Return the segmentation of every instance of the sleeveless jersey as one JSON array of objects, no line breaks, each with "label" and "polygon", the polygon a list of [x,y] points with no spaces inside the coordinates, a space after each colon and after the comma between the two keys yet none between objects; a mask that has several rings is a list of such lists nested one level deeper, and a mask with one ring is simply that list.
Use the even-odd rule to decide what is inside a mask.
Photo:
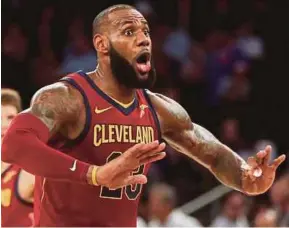
[{"label": "sleeveless jersey", "polygon": [[[74,157],[79,160],[92,164],[99,165],[103,165],[120,155],[135,144],[142,142],[147,143],[155,140],[159,140],[159,125],[155,111],[152,107],[148,96],[145,90],[136,90],[134,101],[127,107],[125,107],[107,95],[83,72],[78,72],[61,79],[75,88],[82,94],[86,111],[86,119],[84,129],[77,139],[72,141],[68,140],[62,141],[52,140],[50,146],[55,148]],[[136,226],[137,211],[139,199],[143,186],[139,184],[134,186],[129,186],[119,189],[113,190],[100,186],[93,186],[75,183],[56,181],[50,179],[38,177],[36,181],[35,217],[35,221],[37,226],[131,226]],[[135,170],[134,174],[146,174],[150,165],[144,165]]]},{"label": "sleeveless jersey", "polygon": [[24,227],[33,226],[32,221],[30,217],[33,212],[33,204],[22,199],[18,192],[18,181],[21,170],[21,168],[15,165],[11,165],[1,174],[1,223],[2,227]]}]

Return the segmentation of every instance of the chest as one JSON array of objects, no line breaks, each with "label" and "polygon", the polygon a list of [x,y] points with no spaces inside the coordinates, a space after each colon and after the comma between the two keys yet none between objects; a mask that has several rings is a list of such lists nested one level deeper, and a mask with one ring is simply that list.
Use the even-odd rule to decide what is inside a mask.
[{"label": "chest", "polygon": [[71,76],[66,80],[79,90],[83,98],[83,110],[80,119],[81,132],[77,133],[77,138],[73,140],[72,146],[69,152],[75,157],[84,161],[99,165],[106,163],[112,154],[121,154],[134,145],[138,143],[148,143],[159,139],[159,126],[155,111],[151,104],[146,91],[142,90],[135,90],[133,96],[132,100],[129,104],[124,104],[116,100],[104,92],[85,74],[80,72]]},{"label": "chest", "polygon": [[[102,164],[106,162],[112,154],[121,154],[134,145],[138,143],[148,143],[158,139],[158,129],[149,108],[144,109],[140,108],[136,108],[129,116],[124,115],[112,107],[104,113],[97,113],[93,110],[89,131],[86,138],[82,144],[85,148],[84,156],[87,157],[96,164]],[[99,110],[104,110],[104,106],[100,109],[96,109]]]}]

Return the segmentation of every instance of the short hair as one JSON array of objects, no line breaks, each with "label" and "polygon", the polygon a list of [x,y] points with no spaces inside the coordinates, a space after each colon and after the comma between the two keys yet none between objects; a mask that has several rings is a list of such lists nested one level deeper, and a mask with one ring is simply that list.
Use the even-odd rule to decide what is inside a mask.
[{"label": "short hair", "polygon": [[109,21],[108,20],[108,15],[113,12],[120,10],[127,9],[136,9],[136,8],[130,5],[124,4],[118,4],[109,7],[100,12],[95,18],[93,22],[93,37],[96,33],[100,33],[101,32],[101,28],[103,25],[107,25]]},{"label": "short hair", "polygon": [[1,89],[1,105],[10,105],[14,106],[17,110],[17,112],[21,112],[22,110],[21,98],[19,94],[16,90],[5,88],[6,89]]},{"label": "short hair", "polygon": [[177,199],[176,192],[175,188],[165,183],[157,183],[152,186],[150,191],[151,193],[155,193],[160,196],[161,196],[161,199],[162,203],[168,203],[173,206],[175,206]]}]

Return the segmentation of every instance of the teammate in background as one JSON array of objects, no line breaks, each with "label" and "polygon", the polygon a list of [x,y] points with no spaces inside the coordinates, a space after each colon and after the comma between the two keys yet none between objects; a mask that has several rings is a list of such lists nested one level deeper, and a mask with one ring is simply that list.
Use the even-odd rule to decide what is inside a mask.
[{"label": "teammate in background", "polygon": [[139,198],[143,184],[147,182],[146,175],[150,162],[162,159],[165,155],[164,150],[165,145],[154,140],[165,139],[173,148],[195,160],[207,168],[224,184],[249,195],[257,195],[266,192],[274,181],[276,168],[285,160],[285,154],[268,164],[271,150],[270,145],[246,162],[229,148],[220,142],[206,129],[192,122],[186,111],[176,102],[162,95],[153,93],[144,89],[151,87],[155,80],[155,71],[152,60],[149,27],[144,17],[133,7],[126,5],[115,5],[99,13],[93,23],[93,43],[98,55],[98,65],[95,71],[87,73],[79,72],[67,76],[57,83],[42,88],[35,94],[30,108],[15,118],[3,140],[2,160],[20,165],[32,173],[40,177],[36,179],[35,214],[36,225],[41,226],[136,226],[137,210]]},{"label": "teammate in background", "polygon": [[[33,199],[34,183],[35,179],[34,176],[28,173],[17,165],[1,162],[1,225],[5,227],[11,226],[18,227],[32,226],[33,216]],[[9,89],[1,89],[1,142],[8,127],[12,120],[21,110],[21,99],[19,95],[15,90]],[[21,152],[25,153],[25,150]]]}]

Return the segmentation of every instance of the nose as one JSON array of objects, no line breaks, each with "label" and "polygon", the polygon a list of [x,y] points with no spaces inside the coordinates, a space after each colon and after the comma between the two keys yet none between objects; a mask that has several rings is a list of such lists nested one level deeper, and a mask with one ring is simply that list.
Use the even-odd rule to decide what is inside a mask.
[{"label": "nose", "polygon": [[142,47],[148,47],[150,44],[150,38],[147,36],[142,32],[140,32],[137,37],[137,46]]}]

